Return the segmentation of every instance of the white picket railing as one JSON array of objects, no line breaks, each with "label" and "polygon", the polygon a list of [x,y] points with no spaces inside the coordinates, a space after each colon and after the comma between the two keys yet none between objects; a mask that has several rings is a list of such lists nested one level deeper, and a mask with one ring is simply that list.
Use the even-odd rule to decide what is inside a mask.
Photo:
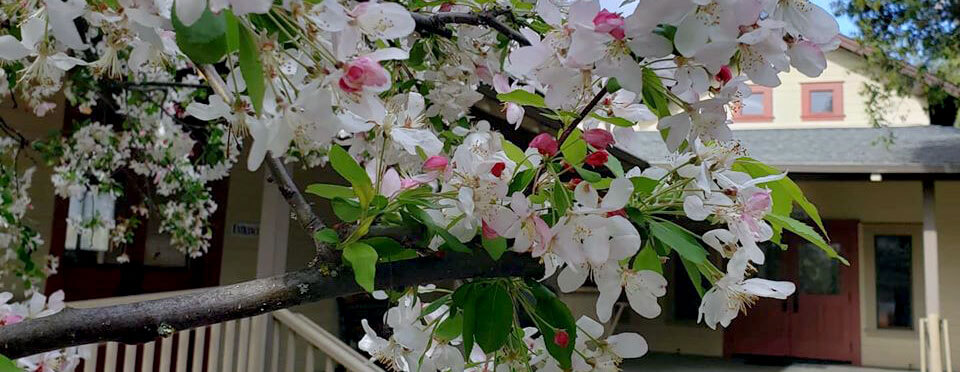
[{"label": "white picket railing", "polygon": [[[271,313],[177,332],[172,336],[139,345],[126,345],[113,342],[87,345],[80,347],[86,357],[80,369],[85,372],[97,371],[112,372],[154,371],[159,372],[234,372],[253,372],[268,371],[272,372],[315,371],[334,372],[339,364],[348,371],[367,372],[384,372],[379,367],[345,343],[303,315],[286,310],[279,310]],[[79,302],[68,305],[78,307],[131,302],[179,294],[184,292],[169,293]]]}]

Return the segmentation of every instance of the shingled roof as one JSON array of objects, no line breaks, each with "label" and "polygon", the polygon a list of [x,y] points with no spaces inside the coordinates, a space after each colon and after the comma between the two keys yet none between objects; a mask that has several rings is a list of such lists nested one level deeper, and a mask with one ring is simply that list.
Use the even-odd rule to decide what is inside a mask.
[{"label": "shingled roof", "polygon": [[[869,128],[777,129],[737,130],[733,136],[742,143],[752,157],[790,172],[819,173],[960,173],[960,128],[937,126],[915,126],[911,127]],[[640,158],[656,164],[668,154],[658,132],[642,132],[635,143],[618,143],[619,147]],[[888,145],[879,140],[884,136],[892,136],[893,142]]]}]

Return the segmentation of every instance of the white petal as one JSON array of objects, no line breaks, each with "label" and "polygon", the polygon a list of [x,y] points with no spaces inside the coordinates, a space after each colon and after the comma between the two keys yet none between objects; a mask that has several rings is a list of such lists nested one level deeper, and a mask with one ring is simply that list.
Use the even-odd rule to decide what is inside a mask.
[{"label": "white petal", "polygon": [[658,130],[670,129],[665,143],[669,151],[674,152],[679,148],[683,141],[689,135],[692,125],[690,117],[686,112],[684,112],[661,119],[658,123]]},{"label": "white petal", "polygon": [[85,49],[86,47],[73,21],[74,19],[79,17],[84,14],[86,6],[86,1],[82,0],[49,0],[45,2],[49,19],[49,23],[50,29],[56,39],[60,42],[72,49]]},{"label": "white petal", "polygon": [[612,351],[623,358],[637,358],[646,354],[648,350],[648,345],[643,337],[636,333],[620,333],[622,334],[613,335],[607,338],[607,342],[611,347]]},{"label": "white petal", "polygon": [[0,58],[8,60],[15,60],[23,58],[27,56],[31,53],[31,50],[27,48],[18,40],[12,36],[8,35],[0,36]]},{"label": "white petal", "polygon": [[674,42],[676,48],[683,56],[690,57],[694,56],[707,42],[710,35],[710,30],[696,15],[695,11],[687,15],[678,27],[675,35]]},{"label": "white petal", "polygon": [[[602,325],[588,316],[582,316],[577,320],[576,325],[577,327],[588,335],[593,338],[598,338],[603,335],[604,329]],[[582,339],[579,336],[578,341]]]},{"label": "white petal", "polygon": [[394,48],[389,48],[379,49],[367,55],[370,58],[376,61],[391,60],[404,60],[410,57],[408,53],[402,49],[398,48]]},{"label": "white petal", "polygon": [[629,179],[621,177],[613,180],[611,183],[607,193],[604,197],[601,204],[601,208],[605,210],[617,210],[625,207],[633,193],[634,189],[634,185]]},{"label": "white petal", "polygon": [[703,221],[710,215],[713,213],[713,209],[704,205],[704,201],[699,197],[694,195],[690,195],[684,198],[683,209],[686,216],[692,220],[699,221]]},{"label": "white petal", "polygon": [[561,291],[567,293],[572,292],[581,287],[587,278],[589,270],[586,266],[576,267],[569,265],[563,269],[558,276],[557,280]]},{"label": "white petal", "polygon": [[177,0],[174,7],[178,20],[185,25],[189,26],[195,23],[202,15],[207,6],[207,0]]},{"label": "white petal", "polygon": [[586,208],[596,209],[599,205],[599,196],[597,190],[588,182],[580,182],[574,190],[575,200]]},{"label": "white petal", "polygon": [[273,3],[273,0],[229,0],[231,6],[234,13],[239,16],[251,13],[261,14],[269,11]]},{"label": "white petal", "polygon": [[793,282],[779,281],[774,281],[758,278],[752,278],[743,282],[742,287],[747,292],[762,297],[766,297],[780,299],[785,299],[792,294],[793,294],[796,288]]}]

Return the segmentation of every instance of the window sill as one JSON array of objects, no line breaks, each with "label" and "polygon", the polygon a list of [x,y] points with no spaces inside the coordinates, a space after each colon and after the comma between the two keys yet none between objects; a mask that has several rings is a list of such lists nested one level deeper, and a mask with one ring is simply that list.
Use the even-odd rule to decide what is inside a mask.
[{"label": "window sill", "polygon": [[837,115],[835,114],[825,114],[823,115],[802,115],[801,118],[804,121],[836,121],[843,120],[846,116],[842,114]]},{"label": "window sill", "polygon": [[773,116],[741,116],[732,118],[733,124],[740,123],[746,123],[767,122],[773,122],[774,118]]}]

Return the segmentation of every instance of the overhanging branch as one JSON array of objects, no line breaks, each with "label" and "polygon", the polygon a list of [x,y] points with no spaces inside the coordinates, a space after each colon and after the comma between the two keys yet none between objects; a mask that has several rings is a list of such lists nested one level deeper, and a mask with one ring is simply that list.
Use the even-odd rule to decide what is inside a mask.
[{"label": "overhanging branch", "polygon": [[[164,329],[183,330],[256,315],[305,303],[362,292],[349,271],[335,277],[325,276],[315,269],[308,268],[277,276],[214,288],[207,291],[136,303],[84,309],[68,308],[54,315],[0,327],[0,354],[14,359],[60,348],[109,341],[132,343],[146,342],[170,333],[160,331]],[[378,265],[376,279],[377,288],[409,286],[446,280],[482,277],[523,277],[540,278],[544,267],[534,258],[506,252],[499,261],[494,261],[483,252],[474,255],[449,253],[443,258],[429,257]]]},{"label": "overhanging branch", "polygon": [[490,27],[507,37],[518,42],[521,45],[526,46],[530,45],[529,40],[516,30],[510,27],[495,17],[510,11],[506,10],[497,11],[493,10],[489,11],[476,13],[446,12],[429,15],[412,13],[418,31],[435,34],[446,37],[453,37],[452,31],[444,27],[449,24],[465,24]]}]

